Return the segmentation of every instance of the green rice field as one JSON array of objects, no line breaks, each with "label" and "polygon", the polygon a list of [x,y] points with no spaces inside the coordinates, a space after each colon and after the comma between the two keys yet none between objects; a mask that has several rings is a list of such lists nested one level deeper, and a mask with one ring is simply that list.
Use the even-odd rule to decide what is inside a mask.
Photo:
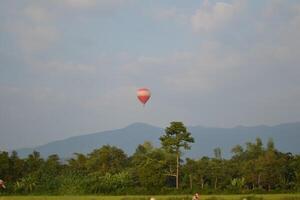
[{"label": "green rice field", "polygon": [[[192,195],[166,195],[162,196],[0,196],[0,200],[150,200],[151,197],[153,197],[157,200],[190,200],[192,199]],[[266,195],[202,195],[199,200],[300,200],[300,194],[275,194],[269,195],[270,194]]]}]

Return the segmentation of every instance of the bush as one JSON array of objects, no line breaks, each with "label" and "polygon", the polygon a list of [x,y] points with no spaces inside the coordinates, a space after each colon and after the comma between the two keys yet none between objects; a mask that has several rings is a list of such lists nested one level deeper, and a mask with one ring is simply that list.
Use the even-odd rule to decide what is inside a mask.
[{"label": "bush", "polygon": [[246,197],[241,197],[240,200],[263,200],[263,198],[262,197],[250,196],[244,196]]},{"label": "bush", "polygon": [[187,196],[183,196],[185,197],[170,197],[166,199],[168,200],[191,200],[191,197]]},{"label": "bush", "polygon": [[281,198],[279,199],[281,200],[300,200],[300,197],[283,197]]},{"label": "bush", "polygon": [[210,197],[205,200],[223,200],[225,199],[220,197],[216,197],[212,196],[214,197]]},{"label": "bush", "polygon": [[36,183],[37,181],[35,177],[33,176],[27,176],[25,177],[24,177],[17,181],[16,182],[14,186],[14,190],[16,193],[23,194],[28,194],[33,192],[36,187]]},{"label": "bush", "polygon": [[130,175],[126,172],[122,172],[114,175],[107,173],[103,176],[99,174],[95,173],[89,174],[85,181],[85,186],[88,190],[88,193],[107,194],[124,194],[128,188],[131,188],[133,184]]},{"label": "bush", "polygon": [[122,200],[149,200],[149,197],[124,197],[122,198],[120,199]]},{"label": "bush", "polygon": [[85,190],[84,185],[84,177],[80,175],[72,174],[67,174],[69,175],[65,175],[58,178],[60,179],[58,180],[60,184],[59,190],[59,194],[70,195],[80,194],[84,194]]}]

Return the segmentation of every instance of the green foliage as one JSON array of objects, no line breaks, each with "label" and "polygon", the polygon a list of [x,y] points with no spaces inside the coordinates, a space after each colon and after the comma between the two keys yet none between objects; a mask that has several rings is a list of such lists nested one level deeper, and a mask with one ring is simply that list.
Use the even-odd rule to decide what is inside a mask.
[{"label": "green foliage", "polygon": [[241,197],[240,200],[263,200],[263,197],[259,197],[253,195],[249,196]]},{"label": "green foliage", "polygon": [[36,189],[37,193],[45,194],[57,194],[59,189],[60,184],[59,181],[58,177],[56,176],[57,175],[53,176],[47,173],[42,173],[37,176],[39,177],[38,181],[36,185]]},{"label": "green foliage", "polygon": [[184,197],[169,197],[165,199],[167,200],[191,200],[191,197],[187,196],[182,196]]},{"label": "green foliage", "polygon": [[[169,128],[168,126],[165,130],[165,135],[164,135],[160,137],[161,143],[163,147],[167,152],[174,153],[176,156],[176,187],[178,190],[179,186],[179,176],[180,158],[181,153],[182,155],[181,148],[182,148],[186,150],[190,149],[191,147],[189,143],[193,143],[195,138],[191,137],[191,133],[187,131],[187,129],[182,122],[171,122]],[[174,173],[169,175],[174,176]]]},{"label": "green foliage", "polygon": [[[69,195],[59,196],[28,196],[24,196],[18,195],[20,196],[4,196],[0,197],[0,199],[7,200],[150,200],[150,199],[152,195],[144,196],[146,195],[132,196],[107,196],[95,195],[89,196],[77,195],[67,196]],[[290,194],[288,195],[283,194],[279,195],[259,195],[262,196],[264,200],[299,200],[300,196],[296,194]],[[201,195],[200,200],[234,200],[239,200],[241,196],[235,195],[219,195],[217,196],[202,196]],[[177,196],[171,195],[167,195],[165,196],[154,196],[156,200],[171,200],[176,199],[180,200],[182,199],[187,200],[191,200],[192,198],[193,197],[188,198],[188,196],[182,195],[175,195]]]},{"label": "green foliage", "polygon": [[88,169],[91,173],[96,171],[102,174],[103,175],[107,173],[112,173],[112,174],[120,172],[127,164],[127,156],[122,149],[108,145],[105,145],[99,149],[94,150],[93,152],[88,155],[88,160],[86,161],[86,165]]},{"label": "green foliage", "polygon": [[8,171],[9,175],[9,179],[13,181],[15,181],[17,180],[24,175],[24,160],[20,159],[18,156],[16,151],[13,151],[10,156],[9,159],[9,163],[8,161],[9,166]]},{"label": "green foliage", "polygon": [[165,135],[164,135],[161,137],[160,138],[162,145],[168,151],[172,153],[176,153],[180,152],[180,148],[189,149],[191,148],[189,144],[194,142],[194,140],[191,136],[191,133],[187,131],[187,129],[182,122],[171,122],[169,128],[168,126],[165,130]]},{"label": "green foliage", "polygon": [[29,193],[33,192],[36,186],[36,182],[37,182],[35,177],[33,176],[26,176],[15,182],[14,189],[16,193]]},{"label": "green foliage", "polygon": [[244,187],[245,183],[245,178],[243,177],[241,178],[235,178],[231,180],[231,185],[236,188],[240,189]]},{"label": "green foliage", "polygon": [[279,199],[281,200],[300,200],[300,197],[283,197],[281,198]]},{"label": "green foliage", "polygon": [[164,186],[165,182],[166,182],[167,174],[169,169],[172,164],[169,160],[173,160],[169,157],[172,156],[166,152],[162,149],[150,149],[142,153],[138,152],[136,152],[133,156],[131,161],[135,164],[132,168],[133,173],[136,178],[136,182],[141,186],[149,189],[153,188],[158,189]]},{"label": "green foliage", "polygon": [[25,159],[25,168],[27,169],[25,169],[28,174],[29,172],[29,174],[34,172],[40,169],[43,164],[44,164],[44,160],[40,157],[40,153],[36,151],[33,152],[33,153],[28,156],[29,157]]},{"label": "green foliage", "polygon": [[125,190],[133,185],[132,180],[129,174],[129,173],[124,171],[113,175],[109,173],[106,173],[103,177],[101,174],[97,173],[90,174],[86,180],[85,184],[86,184],[87,191],[91,193],[104,194],[109,194],[113,192],[117,193],[121,193]]},{"label": "green foliage", "polygon": [[68,161],[69,166],[71,170],[75,171],[86,172],[87,170],[87,164],[86,164],[88,159],[85,155],[77,153],[75,153],[76,158],[72,158],[69,160]]},{"label": "green foliage", "polygon": [[217,197],[213,196],[205,199],[208,200],[223,200],[225,199],[221,197]]},{"label": "green foliage", "polygon": [[58,193],[60,194],[67,195],[73,195],[84,194],[86,189],[84,179],[85,177],[80,174],[73,173],[69,173],[58,177],[58,181],[60,185]]},{"label": "green foliage", "polygon": [[[258,137],[254,143],[247,142],[245,146],[237,145],[232,149],[233,155],[231,159],[222,159],[220,148],[215,149],[215,158],[204,157],[199,159],[188,158],[183,163],[179,158],[181,150],[189,148],[191,137],[181,122],[172,122],[170,127],[166,127],[166,135],[162,136],[163,148],[156,148],[149,142],[139,145],[133,155],[129,157],[119,148],[107,145],[95,150],[89,154],[76,154],[66,163],[62,163],[58,155],[51,155],[46,159],[41,158],[39,152],[34,152],[24,159],[19,158],[16,152],[0,152],[0,178],[6,182],[6,190],[0,189],[1,194],[54,194],[72,195],[95,194],[149,194],[192,194],[196,192],[203,194],[238,193],[246,194],[255,193],[295,192],[300,191],[300,155],[279,152],[275,147],[274,142],[270,139],[265,147]],[[181,185],[177,190],[174,188],[176,175]],[[256,196],[246,196],[246,200],[261,199]],[[172,199],[183,199],[189,197],[177,197],[173,195]],[[288,200],[294,198],[288,196],[280,198]],[[217,196],[209,199],[221,198]],[[123,197],[127,199],[136,197]],[[137,197],[141,199],[150,197]],[[177,174],[177,169],[181,170]],[[185,139],[187,135],[189,139]]]},{"label": "green foliage", "polygon": [[122,198],[120,199],[122,200],[149,200],[149,197],[124,197]]},{"label": "green foliage", "polygon": [[10,174],[9,171],[10,173],[9,166],[10,168],[9,163],[9,156],[8,152],[1,152],[0,150],[0,177],[5,180],[7,180]]}]

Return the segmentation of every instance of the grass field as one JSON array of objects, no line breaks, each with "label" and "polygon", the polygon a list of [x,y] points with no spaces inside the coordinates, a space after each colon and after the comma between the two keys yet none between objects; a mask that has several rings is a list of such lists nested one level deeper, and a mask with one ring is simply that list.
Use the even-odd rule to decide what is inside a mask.
[{"label": "grass field", "polygon": [[[149,200],[151,196],[0,196],[0,200]],[[276,194],[274,195],[255,195],[256,198],[253,198],[253,195],[204,195],[200,197],[200,200],[240,200],[244,199],[251,200],[300,200],[300,194]],[[192,195],[167,195],[163,196],[152,196],[157,200],[190,200],[192,199]]]}]

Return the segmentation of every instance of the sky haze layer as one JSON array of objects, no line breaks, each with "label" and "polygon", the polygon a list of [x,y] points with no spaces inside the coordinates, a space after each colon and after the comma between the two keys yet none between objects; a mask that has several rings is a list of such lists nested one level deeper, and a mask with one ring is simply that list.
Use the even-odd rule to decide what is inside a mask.
[{"label": "sky haze layer", "polygon": [[[249,126],[262,124],[271,125],[288,122],[300,121],[300,38],[300,1],[296,0],[191,0],[187,1],[177,0],[152,1],[138,0],[60,0],[46,1],[24,0],[1,0],[0,6],[0,150],[39,145],[51,141],[78,135],[123,127],[135,122],[143,122],[166,128],[170,121],[182,121],[187,125],[196,125],[226,127],[241,125]],[[136,90],[141,87],[147,87],[152,91],[152,96],[145,108],[136,99]]]}]

